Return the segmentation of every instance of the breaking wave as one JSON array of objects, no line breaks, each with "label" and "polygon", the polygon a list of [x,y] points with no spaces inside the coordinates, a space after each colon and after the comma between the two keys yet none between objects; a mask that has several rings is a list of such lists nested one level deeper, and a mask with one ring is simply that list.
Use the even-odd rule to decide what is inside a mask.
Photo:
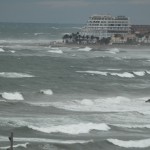
[{"label": "breaking wave", "polygon": [[63,52],[63,51],[59,49],[54,49],[56,50],[50,50],[47,52],[53,53],[62,54]]},{"label": "breaking wave", "polygon": [[120,147],[129,148],[143,148],[150,147],[150,139],[136,140],[125,141],[116,139],[107,139],[107,141],[111,143]]},{"label": "breaking wave", "polygon": [[121,77],[129,78],[133,78],[135,76],[131,73],[127,72],[122,72],[124,73],[110,73],[111,75]]},{"label": "breaking wave", "polygon": [[46,133],[54,133],[59,132],[68,134],[72,134],[76,135],[77,134],[88,133],[92,130],[95,130],[108,131],[110,128],[107,124],[103,123],[98,124],[94,123],[79,123],[79,124],[63,125],[54,126],[50,127],[42,127],[28,126],[28,127],[33,129],[34,130],[35,130]]},{"label": "breaking wave", "polygon": [[[93,142],[93,140],[67,140],[53,139],[39,138],[25,138],[21,137],[15,138],[14,136],[14,141],[19,142],[30,142],[45,143],[51,143],[66,144],[74,144],[78,143],[82,144],[86,143]],[[6,137],[0,136],[0,141],[8,141],[8,137]]]},{"label": "breaking wave", "polygon": [[80,51],[91,51],[93,49],[89,47],[87,47],[78,49]]},{"label": "breaking wave", "polygon": [[5,52],[3,48],[0,48],[0,52]]},{"label": "breaking wave", "polygon": [[[13,148],[24,147],[22,148],[27,148],[27,145],[29,145],[29,143],[25,143],[23,144],[19,144],[13,145]],[[6,146],[4,147],[0,147],[0,149],[5,149],[5,150],[10,148],[10,146]]]},{"label": "breaking wave", "polygon": [[32,75],[23,73],[9,72],[0,72],[0,77],[9,78],[26,78],[35,77]]},{"label": "breaking wave", "polygon": [[77,71],[75,72],[82,73],[86,73],[93,74],[97,74],[107,76],[107,74],[108,72],[95,71]]},{"label": "breaking wave", "polygon": [[145,71],[137,71],[132,73],[136,74],[134,75],[140,76],[144,76],[145,75]]},{"label": "breaking wave", "polygon": [[110,50],[109,48],[107,52],[113,54],[119,53],[121,51],[117,48],[111,48]]},{"label": "breaking wave", "polygon": [[1,95],[4,99],[9,100],[24,100],[23,96],[21,96],[23,95],[18,92],[11,93],[7,92],[3,92]]},{"label": "breaking wave", "polygon": [[150,129],[150,124],[140,125],[127,125],[118,124],[114,125],[114,126],[126,128],[141,128],[141,129],[145,128]]},{"label": "breaking wave", "polygon": [[50,89],[46,89],[44,90],[40,90],[40,94],[41,93],[48,95],[53,95],[53,91]]},{"label": "breaking wave", "polygon": [[111,72],[113,73],[109,72],[95,71],[77,71],[75,72],[83,73],[96,74],[107,76],[108,75],[116,76],[126,78],[131,78],[136,77],[131,73],[127,72],[119,73],[115,73]]}]

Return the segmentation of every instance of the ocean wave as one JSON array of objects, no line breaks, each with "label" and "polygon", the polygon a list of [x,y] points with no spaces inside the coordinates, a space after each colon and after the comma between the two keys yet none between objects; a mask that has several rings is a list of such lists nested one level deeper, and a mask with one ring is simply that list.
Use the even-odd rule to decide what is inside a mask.
[{"label": "ocean wave", "polygon": [[1,95],[4,99],[9,100],[24,100],[23,96],[21,96],[23,95],[18,92],[11,93],[7,92],[3,92],[2,94],[1,92]]},{"label": "ocean wave", "polygon": [[54,27],[50,27],[53,29],[59,30],[58,29],[60,28]]},{"label": "ocean wave", "polygon": [[107,76],[107,74],[108,72],[97,71],[93,71],[87,70],[89,71],[75,71],[79,73],[84,73],[95,74]]},{"label": "ocean wave", "polygon": [[[23,147],[24,148],[28,148],[26,147],[30,144],[29,143],[25,143],[23,144],[19,144],[13,145],[13,148]],[[10,146],[6,146],[4,147],[0,147],[0,149],[2,149],[6,150],[10,148]]]},{"label": "ocean wave", "polygon": [[140,125],[127,125],[123,124],[125,125],[119,124],[116,124],[112,126],[115,126],[125,128],[141,128],[141,129],[145,128],[150,129],[150,124]]},{"label": "ocean wave", "polygon": [[87,70],[89,71],[77,71],[75,72],[82,73],[86,73],[93,74],[97,74],[107,76],[109,74],[113,76],[116,76],[124,78],[131,78],[136,77],[131,73],[127,72],[119,73],[110,72],[96,71],[91,71]]},{"label": "ocean wave", "polygon": [[130,99],[125,97],[118,96],[116,97],[106,98],[90,99],[74,100],[70,100],[63,102],[56,102],[44,103],[40,103],[32,104],[32,105],[44,107],[48,107],[52,106],[61,109],[63,109],[71,111],[78,111],[85,112],[83,111],[94,112],[118,112],[116,111],[120,112],[133,111],[138,110],[136,102],[132,107],[131,102],[131,100]]},{"label": "ocean wave", "polygon": [[78,51],[91,51],[93,49],[91,48],[86,46],[85,48],[79,48]]},{"label": "ocean wave", "polygon": [[14,53],[17,51],[12,50],[9,52]]},{"label": "ocean wave", "polygon": [[111,143],[120,147],[129,148],[143,148],[150,147],[150,139],[136,140],[125,141],[116,139],[107,139],[107,141]]},{"label": "ocean wave", "polygon": [[144,76],[145,75],[145,71],[136,71],[132,73],[136,74],[134,75],[140,76]]},{"label": "ocean wave", "polygon": [[49,127],[42,127],[30,126],[32,125],[28,126],[28,127],[34,130],[35,130],[46,133],[54,133],[59,132],[63,133],[76,135],[77,134],[88,133],[92,130],[108,131],[110,128],[107,124],[103,123],[98,124],[94,123],[80,123],[78,124],[62,125],[55,126]]},{"label": "ocean wave", "polygon": [[146,70],[146,73],[149,74],[150,74],[150,71]]},{"label": "ocean wave", "polygon": [[111,48],[110,50],[109,48],[107,52],[112,54],[116,54],[120,52],[121,51],[117,48]]},{"label": "ocean wave", "polygon": [[53,91],[50,89],[46,89],[44,90],[40,90],[40,94],[41,93],[48,95],[53,95]]},{"label": "ocean wave", "polygon": [[34,76],[29,74],[23,73],[9,72],[0,72],[0,77],[9,78],[27,78],[34,77]]},{"label": "ocean wave", "polygon": [[62,54],[63,52],[63,51],[59,49],[54,49],[56,50],[50,50],[47,52],[53,53]]},{"label": "ocean wave", "polygon": [[74,29],[79,29],[79,30],[83,28],[79,27],[71,27]]},{"label": "ocean wave", "polygon": [[110,73],[111,75],[121,77],[127,78],[131,78],[135,77],[132,73],[126,72],[122,72],[124,73]]},{"label": "ocean wave", "polygon": [[[80,143],[81,144],[93,142],[93,140],[68,140],[54,139],[39,138],[31,138],[17,137],[19,138],[14,137],[14,141],[19,142],[30,142],[45,143],[51,143],[66,144],[73,144]],[[8,137],[0,136],[0,141],[8,141]]]},{"label": "ocean wave", "polygon": [[0,52],[4,52],[6,51],[2,48],[0,48]]}]

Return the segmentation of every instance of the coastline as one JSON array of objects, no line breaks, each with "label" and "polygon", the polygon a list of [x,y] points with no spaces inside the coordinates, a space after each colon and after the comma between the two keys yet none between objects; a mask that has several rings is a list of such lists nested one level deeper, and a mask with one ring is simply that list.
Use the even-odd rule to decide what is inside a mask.
[{"label": "coastline", "polygon": [[96,50],[100,50],[104,51],[110,48],[116,48],[131,49],[136,49],[134,50],[139,49],[143,49],[150,48],[150,44],[110,44],[112,45],[108,44],[107,45],[101,44],[103,45],[97,44],[79,44],[71,43],[55,42],[51,42],[50,45],[52,47],[66,47],[73,48],[77,47],[82,48],[89,47]]}]

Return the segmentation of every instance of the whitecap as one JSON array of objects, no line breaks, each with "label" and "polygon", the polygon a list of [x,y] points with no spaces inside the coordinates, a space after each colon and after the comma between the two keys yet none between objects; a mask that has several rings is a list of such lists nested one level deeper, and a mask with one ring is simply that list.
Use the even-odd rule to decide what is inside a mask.
[{"label": "whitecap", "polygon": [[150,139],[136,140],[132,140],[126,141],[115,139],[107,139],[107,141],[111,143],[120,147],[129,148],[143,148],[150,147]]},{"label": "whitecap", "polygon": [[23,96],[21,96],[23,95],[18,92],[11,93],[9,92],[4,92],[2,93],[1,94],[1,95],[4,99],[9,100],[24,100]]},{"label": "whitecap", "polygon": [[150,74],[150,71],[146,70],[146,73],[149,74]]},{"label": "whitecap", "polygon": [[40,94],[41,93],[48,95],[53,95],[53,91],[50,89],[46,89],[44,90],[40,90]]},{"label": "whitecap", "polygon": [[62,54],[64,52],[61,50],[57,49],[55,50],[50,50],[47,52],[53,53]]},{"label": "whitecap", "polygon": [[73,124],[61,125],[49,127],[39,127],[33,126],[31,125],[27,127],[34,129],[32,130],[35,130],[46,133],[54,133],[59,132],[63,133],[76,135],[77,134],[88,133],[92,130],[95,130],[106,131],[110,130],[110,128],[107,124],[103,123],[98,124],[94,123],[81,123],[77,124]]},{"label": "whitecap", "polygon": [[[17,137],[19,138],[14,137],[14,141],[19,142],[29,142],[44,143],[51,143],[66,144],[74,144],[78,143],[82,144],[86,143],[93,142],[93,140],[68,140],[54,139],[39,138],[31,138]],[[0,136],[0,141],[8,141],[8,137]]]},{"label": "whitecap", "polygon": [[[13,148],[24,147],[22,148],[27,148],[27,145],[29,145],[29,143],[25,143],[23,144],[19,144],[13,145]],[[6,150],[10,148],[10,146],[6,146],[4,147],[0,147],[0,149],[5,149]]]},{"label": "whitecap", "polygon": [[145,75],[145,71],[136,71],[132,73],[136,74],[134,75],[140,76],[144,76]]},{"label": "whitecap", "polygon": [[128,78],[133,78],[134,76],[134,75],[128,72],[124,72],[122,73],[110,73],[111,75],[116,76]]},{"label": "whitecap", "polygon": [[89,99],[84,99],[80,101],[80,104],[85,105],[86,105],[90,106],[94,104],[95,103],[91,100]]},{"label": "whitecap", "polygon": [[0,52],[4,52],[6,51],[2,48],[0,48]]},{"label": "whitecap", "polygon": [[130,125],[126,124],[128,125],[123,124],[125,125],[119,124],[114,124],[114,126],[126,128],[141,128],[141,129],[145,128],[150,129],[150,124],[138,125],[139,124]]},{"label": "whitecap", "polygon": [[95,74],[107,76],[107,72],[97,71],[92,71],[88,70],[90,71],[75,71],[79,73],[84,73]]},{"label": "whitecap", "polygon": [[110,50],[106,52],[114,54],[121,52],[120,51],[118,48],[110,48],[112,49],[107,49]]},{"label": "whitecap", "polygon": [[54,27],[50,27],[53,29],[59,30],[58,29],[60,28]]},{"label": "whitecap", "polygon": [[9,52],[14,53],[17,51],[12,50]]},{"label": "whitecap", "polygon": [[92,48],[85,46],[87,47],[78,49],[80,51],[91,51],[92,49]]},{"label": "whitecap", "polygon": [[23,78],[34,77],[34,76],[29,74],[23,73],[9,72],[0,72],[0,77],[9,78]]}]

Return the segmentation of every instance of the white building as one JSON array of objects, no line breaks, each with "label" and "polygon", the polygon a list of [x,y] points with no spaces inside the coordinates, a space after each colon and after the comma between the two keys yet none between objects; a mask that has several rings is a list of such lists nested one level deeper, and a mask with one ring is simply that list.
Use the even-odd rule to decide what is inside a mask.
[{"label": "white building", "polygon": [[130,24],[130,19],[128,17],[122,16],[113,17],[110,15],[94,15],[90,17],[89,18],[86,25],[82,28],[80,34],[86,36],[92,36],[99,37],[100,39],[104,37],[105,38],[115,36],[113,35],[118,34],[124,36],[130,32],[131,25]]}]

